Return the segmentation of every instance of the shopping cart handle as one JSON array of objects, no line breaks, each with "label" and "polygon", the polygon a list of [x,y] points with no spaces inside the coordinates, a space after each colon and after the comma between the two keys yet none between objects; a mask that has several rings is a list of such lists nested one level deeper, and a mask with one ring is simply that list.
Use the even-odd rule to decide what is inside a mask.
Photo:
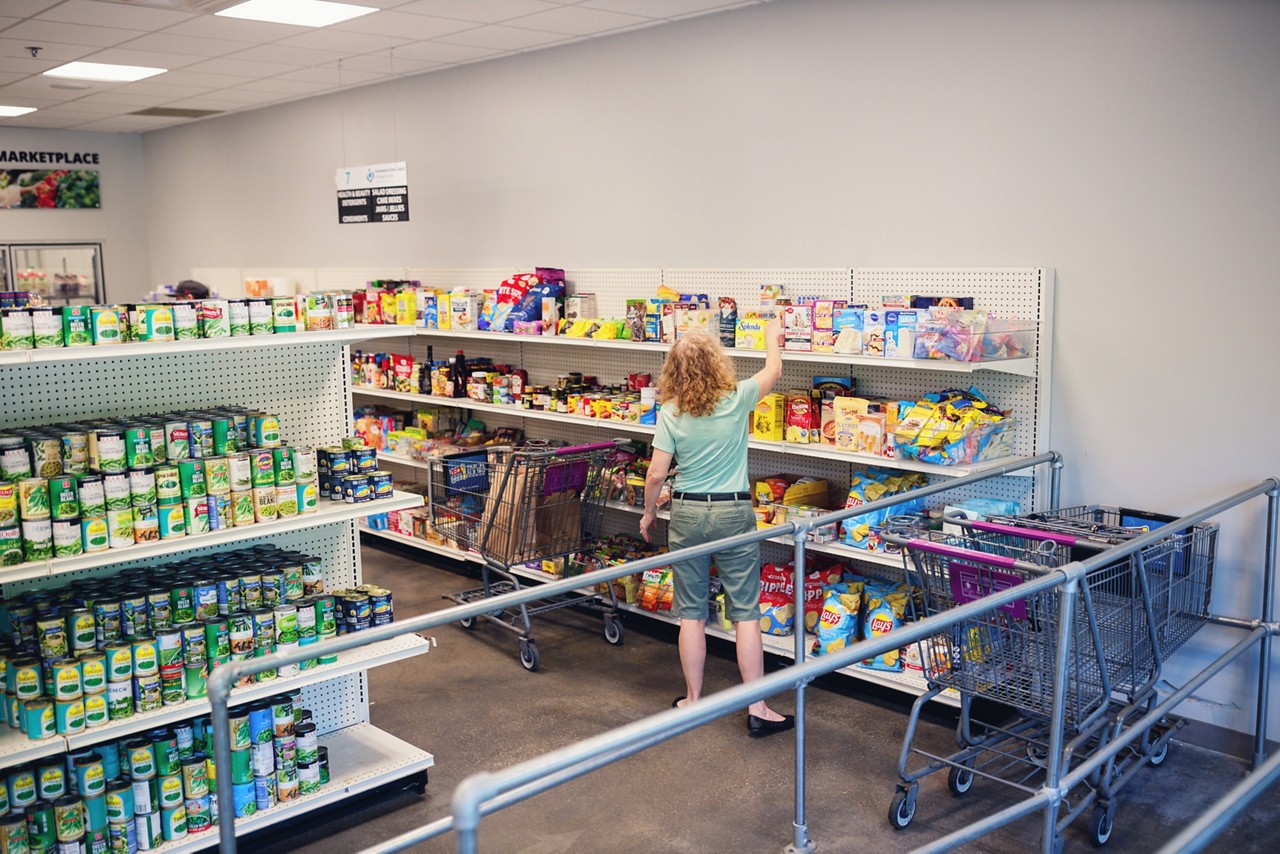
[{"label": "shopping cart handle", "polygon": [[1052,542],[1063,546],[1074,546],[1078,541],[1076,537],[1070,535],[977,520],[969,520],[964,523],[975,530],[993,533],[1010,535],[1032,540]]},{"label": "shopping cart handle", "polygon": [[1017,561],[1011,557],[985,553],[919,539],[910,539],[907,544],[907,548],[928,552],[942,556],[956,558],[969,562],[1011,569],[1016,569]]},{"label": "shopping cart handle", "polygon": [[554,452],[557,456],[603,450],[611,450],[625,443],[624,440],[616,439],[611,441],[557,448]]}]

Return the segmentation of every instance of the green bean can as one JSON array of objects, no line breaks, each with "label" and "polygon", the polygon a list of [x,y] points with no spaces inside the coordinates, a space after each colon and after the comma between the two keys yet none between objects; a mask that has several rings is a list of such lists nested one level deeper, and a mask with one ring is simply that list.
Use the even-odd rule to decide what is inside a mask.
[{"label": "green bean can", "polygon": [[93,609],[97,643],[104,646],[122,640],[123,636],[123,606],[121,600],[114,597],[103,597],[94,600]]},{"label": "green bean can", "polygon": [[47,435],[28,435],[25,441],[32,464],[32,471],[35,476],[46,478],[53,478],[62,474],[61,441],[59,437]]},{"label": "green bean can", "polygon": [[170,598],[172,613],[172,618],[175,624],[189,623],[195,619],[196,613],[196,604],[193,584],[183,582],[170,588]]},{"label": "green bean can", "polygon": [[176,736],[171,730],[165,729],[151,734],[154,755],[156,760],[156,774],[162,777],[181,773],[181,761]]},{"label": "green bean can", "polygon": [[203,460],[206,489],[208,494],[215,495],[222,495],[230,492],[232,487],[230,464],[229,460],[225,457],[210,457]]},{"label": "green bean can", "polygon": [[186,697],[190,699],[206,697],[207,664],[202,662],[197,664],[188,664],[184,666],[184,686]]},{"label": "green bean can", "polygon": [[59,438],[62,446],[61,450],[62,468],[64,474],[85,475],[88,471],[89,452],[88,447],[88,433],[78,430],[60,433]]},{"label": "green bean can", "polygon": [[255,523],[254,502],[252,491],[234,491],[229,494],[230,521],[232,527],[241,527]]},{"label": "green bean can", "polygon": [[159,533],[158,508],[153,504],[142,504],[133,508],[134,519],[133,524],[135,541],[139,543],[151,543],[158,542],[160,538]]},{"label": "green bean can", "polygon": [[296,469],[295,450],[290,447],[277,447],[272,449],[273,471],[274,481],[277,486],[290,485],[296,483]]},{"label": "green bean can", "polygon": [[172,629],[174,625],[173,608],[169,587],[157,586],[150,589],[146,594],[147,602],[148,620],[152,633],[158,636],[163,631]]},{"label": "green bean can", "polygon": [[69,519],[56,519],[51,521],[51,533],[53,545],[53,554],[54,558],[78,556],[84,552],[80,517],[76,516]]},{"label": "green bean can", "polygon": [[108,714],[109,719],[113,721],[131,717],[134,713],[133,684],[131,679],[126,681],[108,683],[106,695]]},{"label": "green bean can", "polygon": [[164,672],[165,668],[179,667],[184,663],[183,646],[183,632],[176,628],[168,628],[156,631],[156,638],[160,670]]},{"label": "green bean can", "polygon": [[219,616],[204,618],[203,623],[207,657],[218,660],[228,659],[231,653],[229,623],[228,618]]},{"label": "green bean can", "polygon": [[65,346],[70,347],[80,347],[93,345],[93,338],[89,307],[68,305],[61,308],[62,333]]},{"label": "green bean can", "polygon": [[19,480],[17,486],[19,514],[23,520],[49,518],[51,514],[51,499],[48,481],[41,476]]},{"label": "green bean can", "polygon": [[129,469],[129,486],[132,505],[138,507],[156,504],[158,495],[158,487],[153,469],[147,466],[134,466]]},{"label": "green bean can", "polygon": [[166,453],[166,460],[172,464],[191,458],[190,435],[188,422],[175,420],[164,422],[164,429]]},{"label": "green bean can", "polygon": [[183,659],[186,665],[198,664],[203,665],[208,661],[208,647],[203,624],[192,621],[187,621],[179,624],[177,628],[182,637]]},{"label": "green bean can", "polygon": [[187,535],[198,535],[210,532],[210,521],[207,497],[192,497],[184,500],[184,519]]},{"label": "green bean can", "polygon": [[272,310],[271,303],[266,299],[255,298],[247,300],[250,325],[250,335],[261,335],[272,334],[273,330],[272,323]]},{"label": "green bean can", "polygon": [[227,337],[231,334],[228,301],[219,299],[208,299],[201,301],[199,310],[201,335],[206,338],[218,338]]},{"label": "green bean can", "polygon": [[24,439],[19,436],[6,436],[0,436],[0,479],[9,482],[16,482],[22,479],[31,477],[33,473],[29,454],[27,452]]},{"label": "green bean can", "polygon": [[218,456],[222,456],[238,451],[238,437],[233,419],[227,416],[215,416],[212,420],[213,453]]},{"label": "green bean can", "polygon": [[134,467],[151,466],[155,462],[151,447],[151,436],[149,427],[143,425],[131,424],[124,431],[126,466],[130,468]]},{"label": "green bean can", "polygon": [[179,486],[181,496],[185,499],[204,497],[208,494],[208,490],[203,461],[199,459],[183,459],[178,462]]},{"label": "green bean can", "polygon": [[0,480],[0,526],[7,527],[17,526],[18,521],[18,508],[15,483]]},{"label": "green bean can", "polygon": [[273,608],[283,600],[283,572],[278,569],[268,569],[263,571],[261,575],[262,589],[262,606]]},{"label": "green bean can", "polygon": [[106,659],[104,653],[93,650],[87,650],[77,654],[80,663],[82,687],[86,694],[100,694],[106,691],[107,678]]},{"label": "green bean can", "polygon": [[182,503],[174,506],[158,506],[157,511],[157,519],[159,530],[159,535],[162,540],[171,540],[186,536],[186,511]]},{"label": "green bean can", "polygon": [[85,724],[86,728],[95,728],[107,724],[110,718],[106,694],[85,694],[83,699],[84,707]]},{"label": "green bean can", "polygon": [[125,438],[125,431],[115,428],[106,428],[97,430],[90,434],[90,468],[102,473],[125,473],[128,466],[128,455]]},{"label": "green bean can", "polygon": [[302,598],[305,594],[305,585],[303,575],[304,570],[301,561],[292,560],[281,568],[282,576],[282,592],[284,601],[293,601]]},{"label": "green bean can", "polygon": [[246,452],[237,452],[226,455],[230,469],[231,490],[243,492],[251,489],[253,485],[252,465],[250,455]]},{"label": "green bean can", "polygon": [[272,487],[276,486],[273,450],[269,449],[253,449],[248,452],[250,467],[251,487],[256,488]]},{"label": "green bean can", "polygon": [[162,682],[158,674],[145,676],[137,674],[133,680],[134,688],[134,695],[135,711],[142,713],[155,711],[161,708],[163,704]]},{"label": "green bean can", "polygon": [[104,476],[95,474],[77,475],[77,494],[79,505],[79,516],[96,518],[104,516],[107,508],[104,487]]},{"label": "green bean can", "polygon": [[56,349],[64,346],[64,338],[61,320],[60,311],[53,307],[42,306],[31,308],[33,339],[35,349]]},{"label": "green bean can", "polygon": [[162,670],[160,675],[161,683],[162,705],[173,705],[183,702],[186,698],[186,689],[185,674],[182,665],[178,665],[176,670]]},{"label": "green bean can", "polygon": [[188,423],[190,450],[193,458],[203,458],[213,456],[213,430],[212,421],[205,417],[197,417],[191,419]]},{"label": "green bean can", "polygon": [[52,524],[51,519],[50,518],[23,520],[21,524],[23,543],[23,558],[29,562],[47,560],[53,558]]},{"label": "green bean can", "polygon": [[183,780],[180,772],[181,764],[179,770],[173,774],[161,777],[159,781],[158,794],[158,804],[160,808],[171,808],[181,805],[185,799],[183,789]]},{"label": "green bean can", "polygon": [[84,806],[80,797],[73,796],[66,796],[54,801],[54,818],[58,842],[68,843],[82,839],[85,832],[85,821]]},{"label": "green bean can", "polygon": [[54,616],[38,618],[36,622],[36,628],[38,643],[41,655],[46,661],[64,658],[69,654],[70,644],[65,624],[62,618]]},{"label": "green bean can", "polygon": [[35,348],[33,321],[31,311],[24,308],[6,308],[0,310],[0,350],[30,350]]},{"label": "green bean can", "polygon": [[57,733],[63,735],[77,734],[83,732],[85,728],[84,704],[82,698],[55,701],[55,725]]},{"label": "green bean can", "polygon": [[27,854],[31,850],[24,815],[17,814],[0,816],[0,850],[7,854]]},{"label": "green bean can", "polygon": [[108,549],[110,544],[108,523],[105,518],[86,518],[81,518],[80,529],[83,553],[91,553],[104,551]]},{"label": "green bean can", "polygon": [[27,700],[23,705],[23,727],[29,739],[38,740],[50,737],[56,734],[56,719],[53,701],[47,699]]},{"label": "green bean can", "polygon": [[56,829],[54,819],[54,810],[51,802],[40,800],[27,807],[25,811],[28,838],[32,851],[39,851],[48,852],[53,850],[56,843]]},{"label": "green bean can", "polygon": [[80,660],[73,658],[62,658],[52,661],[48,666],[53,678],[53,697],[57,700],[70,700],[80,698],[83,694],[82,674]]},{"label": "green bean can", "polygon": [[136,541],[134,531],[134,515],[133,508],[116,510],[108,509],[106,518],[108,529],[110,548],[118,549],[133,546]]},{"label": "green bean can", "polygon": [[181,501],[182,497],[182,485],[177,464],[164,464],[154,468],[153,472],[156,500],[162,505],[172,505]]},{"label": "green bean can", "polygon": [[72,475],[60,475],[49,479],[48,484],[50,499],[50,510],[53,519],[58,520],[72,519],[80,515],[80,505],[76,478]]},{"label": "green bean can", "polygon": [[277,496],[277,489],[273,486],[269,487],[253,488],[252,493],[254,502],[255,522],[268,522],[273,521],[278,517]]},{"label": "green bean can", "polygon": [[105,507],[105,511],[129,509],[132,505],[131,483],[127,472],[118,472],[102,475],[102,485]]},{"label": "green bean can", "polygon": [[248,301],[243,299],[228,301],[228,325],[231,336],[247,336],[251,334],[251,325]]},{"label": "green bean can", "polygon": [[312,794],[318,791],[321,785],[320,778],[320,767],[318,762],[303,763],[299,760],[298,769],[298,781],[300,794],[305,795]]},{"label": "green bean can", "polygon": [[0,527],[0,566],[13,566],[24,562],[23,540],[20,526],[15,526]]}]

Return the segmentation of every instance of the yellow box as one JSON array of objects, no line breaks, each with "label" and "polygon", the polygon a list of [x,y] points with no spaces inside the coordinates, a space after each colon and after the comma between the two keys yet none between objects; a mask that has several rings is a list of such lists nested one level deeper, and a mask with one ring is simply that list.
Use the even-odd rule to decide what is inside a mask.
[{"label": "yellow box", "polygon": [[753,430],[755,438],[767,441],[783,441],[785,434],[785,396],[778,393],[772,393],[763,397],[757,404],[753,424]]},{"label": "yellow box", "polygon": [[409,290],[403,290],[396,293],[396,310],[395,321],[397,325],[407,325],[412,326],[416,324],[417,316],[417,295],[415,291]]},{"label": "yellow box", "polygon": [[452,305],[451,294],[447,292],[441,292],[436,295],[437,309],[437,328],[440,330],[447,330],[452,328]]},{"label": "yellow box", "polygon": [[858,428],[861,417],[867,412],[869,403],[866,399],[857,397],[838,397],[834,400],[835,434],[835,445],[838,450],[853,452],[858,451]]},{"label": "yellow box", "polygon": [[[795,475],[777,475],[770,478],[757,480],[753,489],[756,500],[762,505],[767,503],[787,505],[811,505],[817,507],[824,507],[828,504],[829,482],[823,479],[802,479]],[[785,480],[789,484],[780,499],[767,480]]]},{"label": "yellow box", "polygon": [[765,350],[765,341],[764,330],[767,320],[760,318],[744,318],[738,320],[735,331],[735,349]]}]

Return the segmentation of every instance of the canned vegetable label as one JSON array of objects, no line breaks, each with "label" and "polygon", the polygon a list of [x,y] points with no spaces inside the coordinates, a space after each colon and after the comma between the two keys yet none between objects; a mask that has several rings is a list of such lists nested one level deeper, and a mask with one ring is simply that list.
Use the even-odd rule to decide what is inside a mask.
[{"label": "canned vegetable label", "polygon": [[87,517],[102,517],[107,509],[104,488],[104,475],[80,475],[77,486],[80,515]]},{"label": "canned vegetable label", "polygon": [[297,331],[297,309],[294,297],[280,297],[271,299],[272,324],[275,333],[292,332]]},{"label": "canned vegetable label", "polygon": [[150,443],[150,431],[148,427],[133,426],[126,429],[124,438],[125,442],[126,462],[127,467],[151,466],[155,462]]},{"label": "canned vegetable label", "polygon": [[62,306],[62,329],[65,346],[72,347],[88,346],[93,343],[89,307],[85,306]]},{"label": "canned vegetable label", "polygon": [[82,518],[81,523],[81,537],[83,549],[86,553],[97,552],[105,550],[109,547],[109,529],[105,518]]},{"label": "canned vegetable label", "polygon": [[62,347],[64,343],[63,332],[60,314],[53,308],[49,307],[31,308],[33,339],[35,349],[50,349]]},{"label": "canned vegetable label", "polygon": [[49,518],[51,514],[51,502],[48,481],[42,477],[21,479],[17,484],[19,512],[23,520]]},{"label": "canned vegetable label", "polygon": [[287,447],[277,447],[272,450],[274,480],[277,486],[290,485],[296,482],[295,454],[294,449]]},{"label": "canned vegetable label", "polygon": [[244,300],[231,300],[228,307],[229,331],[232,336],[246,336],[250,334],[251,328],[248,302]]},{"label": "canned vegetable label", "polygon": [[29,350],[35,347],[33,322],[31,312],[26,309],[14,309],[0,310],[0,349],[7,350]]},{"label": "canned vegetable label", "polygon": [[162,506],[158,508],[158,516],[159,532],[161,539],[176,539],[186,535],[186,512],[182,505],[168,507]]},{"label": "canned vegetable label", "polygon": [[0,482],[0,526],[10,527],[18,523],[18,510],[16,490],[16,485],[11,482]]},{"label": "canned vegetable label", "polygon": [[280,428],[279,419],[272,415],[263,414],[255,417],[253,421],[253,431],[256,446],[260,448],[275,448],[281,444]]},{"label": "canned vegetable label", "polygon": [[[66,773],[61,763],[48,766],[42,766],[37,769],[39,797],[45,800],[53,800],[65,796],[67,792]],[[0,787],[3,787],[4,781],[0,779]]]},{"label": "canned vegetable label", "polygon": [[87,433],[76,431],[61,434],[63,473],[70,474],[83,475],[88,472],[89,454]]},{"label": "canned vegetable label", "polygon": [[232,481],[229,460],[225,457],[212,457],[204,460],[206,490],[210,494],[225,494],[231,491]]},{"label": "canned vegetable label", "polygon": [[176,465],[164,465],[155,467],[153,474],[156,498],[161,502],[180,500],[182,496],[179,470]]},{"label": "canned vegetable label", "polygon": [[251,335],[261,335],[272,334],[272,320],[271,307],[266,299],[249,299],[248,304],[248,310],[250,330]]},{"label": "canned vegetable label", "polygon": [[[99,694],[106,690],[107,678],[106,660],[104,654],[96,652],[91,652],[81,655],[80,662],[82,685],[86,693]],[[91,625],[89,632],[90,636],[95,635]]]},{"label": "canned vegetable label", "polygon": [[49,487],[51,507],[51,514],[54,519],[71,519],[79,515],[80,506],[76,478],[69,475],[60,475],[49,479]]},{"label": "canned vegetable label", "polygon": [[130,480],[128,474],[124,472],[116,472],[103,475],[102,478],[105,507],[106,511],[115,510],[124,510],[132,506],[132,501]]},{"label": "canned vegetable label", "polygon": [[[91,456],[91,468],[95,468],[102,473],[124,473],[127,469],[127,455],[124,431],[116,429],[96,430],[90,446]],[[96,447],[96,457],[93,455]],[[93,464],[95,458],[97,465]]]},{"label": "canned vegetable label", "polygon": [[124,719],[132,716],[134,712],[133,689],[132,681],[124,681],[120,682],[108,682],[106,696],[109,719],[114,721]]},{"label": "canned vegetable label", "polygon": [[202,301],[200,308],[201,331],[204,338],[216,338],[227,337],[231,334],[229,322],[229,306],[226,300],[211,299]]},{"label": "canned vegetable label", "polygon": [[156,504],[158,495],[155,474],[151,468],[143,466],[137,466],[129,469],[129,488],[133,506],[137,507]]},{"label": "canned vegetable label", "polygon": [[172,305],[175,338],[179,340],[193,339],[199,337],[199,313],[196,302],[179,302]]},{"label": "canned vegetable label", "polygon": [[82,541],[81,526],[81,519],[77,516],[69,519],[58,519],[52,521],[53,557],[70,557],[82,554],[84,550]]},{"label": "canned vegetable label", "polygon": [[0,566],[12,566],[20,564],[24,561],[21,530],[18,526],[0,528]]},{"label": "canned vegetable label", "polygon": [[195,497],[184,500],[185,524],[188,535],[196,535],[210,532],[209,510],[206,497]]},{"label": "canned vegetable label", "polygon": [[109,720],[109,710],[106,694],[86,694],[83,699],[84,705],[85,724],[87,728],[93,728],[105,725]]},{"label": "canned vegetable label", "polygon": [[32,463],[32,471],[37,476],[45,478],[54,478],[62,473],[61,440],[56,437],[48,436],[31,436],[26,440]]},{"label": "canned vegetable label", "polygon": [[255,520],[259,522],[272,521],[277,517],[277,492],[275,487],[265,487],[252,489],[255,511]]}]

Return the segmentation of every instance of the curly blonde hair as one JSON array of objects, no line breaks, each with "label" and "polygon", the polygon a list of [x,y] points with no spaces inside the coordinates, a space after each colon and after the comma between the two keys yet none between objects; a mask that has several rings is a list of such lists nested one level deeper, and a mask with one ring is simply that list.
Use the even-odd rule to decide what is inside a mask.
[{"label": "curly blonde hair", "polygon": [[665,359],[659,379],[659,399],[665,404],[674,406],[681,412],[696,416],[710,415],[722,399],[736,387],[736,375],[732,364],[717,338],[701,327],[694,327],[677,341]]}]

